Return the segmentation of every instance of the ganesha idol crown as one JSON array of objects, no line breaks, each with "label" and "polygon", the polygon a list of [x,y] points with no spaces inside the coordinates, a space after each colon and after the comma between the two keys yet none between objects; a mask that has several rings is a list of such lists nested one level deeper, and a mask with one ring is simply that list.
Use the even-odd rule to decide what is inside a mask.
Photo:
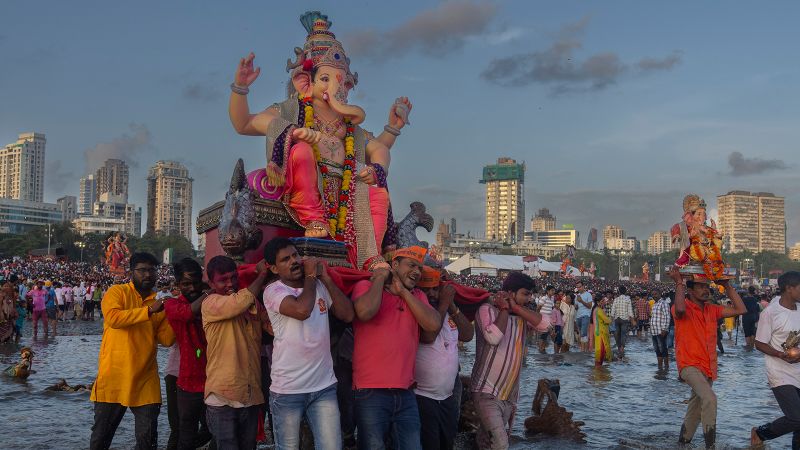
[{"label": "ganesha idol crown", "polygon": [[300,21],[308,33],[304,47],[300,49],[294,49],[298,57],[297,62],[288,64],[286,69],[293,69],[297,71],[304,70],[309,71],[312,67],[329,66],[344,70],[348,79],[353,85],[357,84],[358,75],[350,72],[350,60],[347,56],[342,45],[336,38],[334,34],[329,30],[332,24],[328,17],[319,11],[309,11],[300,16]]}]

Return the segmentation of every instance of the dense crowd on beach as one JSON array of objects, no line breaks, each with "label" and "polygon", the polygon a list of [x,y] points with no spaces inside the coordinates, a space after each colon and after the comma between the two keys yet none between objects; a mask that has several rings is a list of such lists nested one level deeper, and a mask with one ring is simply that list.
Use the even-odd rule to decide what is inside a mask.
[{"label": "dense crowd on beach", "polygon": [[301,258],[291,241],[277,237],[267,244],[262,263],[242,266],[222,255],[211,259],[205,268],[190,258],[165,266],[145,252],[132,255],[125,279],[113,276],[100,264],[14,260],[0,261],[1,337],[5,340],[31,336],[24,330],[29,319],[36,339],[40,320],[47,335],[50,323],[68,320],[104,320],[104,331],[91,398],[96,408],[89,448],[108,449],[127,408],[134,412],[137,446],[151,449],[158,441],[157,419],[162,400],[155,344],[170,348],[165,379],[170,429],[166,448],[194,448],[209,443],[212,448],[253,448],[258,441],[273,440],[281,448],[298,448],[303,417],[318,448],[453,448],[461,414],[462,380],[459,376],[459,343],[475,340],[475,359],[467,390],[479,421],[475,442],[479,448],[508,448],[511,418],[518,399],[521,363],[531,343],[542,353],[583,352],[593,355],[597,366],[625,357],[625,342],[633,336],[651,339],[660,372],[675,369],[693,392],[677,440],[688,444],[700,425],[707,448],[716,442],[716,398],[711,385],[716,376],[716,351],[724,335],[741,325],[746,349],[766,353],[768,378],[785,417],[752,429],[751,442],[758,443],[800,429],[791,413],[800,400],[800,357],[781,345],[800,324],[795,302],[800,301],[800,274],[791,271],[780,278],[778,290],[736,290],[727,279],[713,286],[670,273],[672,283],[621,281],[553,276],[536,280],[518,271],[500,276],[451,274],[423,265],[425,249],[413,247],[396,251],[388,267],[347,277],[314,258]]}]

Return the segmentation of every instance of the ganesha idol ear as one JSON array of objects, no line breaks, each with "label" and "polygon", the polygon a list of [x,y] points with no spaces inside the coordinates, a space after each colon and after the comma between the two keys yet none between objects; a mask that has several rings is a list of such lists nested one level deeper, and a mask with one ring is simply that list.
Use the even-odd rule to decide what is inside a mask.
[{"label": "ganesha idol ear", "polygon": [[305,71],[298,71],[292,78],[292,83],[295,89],[302,97],[306,97],[311,96],[312,90],[312,85],[310,73]]}]

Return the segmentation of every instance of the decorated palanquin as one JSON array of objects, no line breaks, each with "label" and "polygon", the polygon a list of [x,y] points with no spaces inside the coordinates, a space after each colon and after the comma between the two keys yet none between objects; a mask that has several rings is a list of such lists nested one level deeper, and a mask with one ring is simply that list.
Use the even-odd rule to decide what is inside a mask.
[{"label": "decorated palanquin", "polygon": [[[206,258],[222,253],[236,255],[248,262],[258,257],[263,244],[273,236],[301,236],[334,240],[345,245],[349,265],[358,269],[371,269],[385,265],[382,254],[396,245],[396,228],[392,215],[387,183],[390,149],[408,121],[411,104],[406,97],[398,98],[390,108],[388,123],[377,137],[360,127],[366,117],[363,109],[347,102],[348,94],[358,83],[358,74],[350,71],[350,61],[342,45],[330,30],[332,22],[317,10],[302,14],[300,21],[307,33],[305,45],[294,49],[296,58],[287,62],[286,68],[290,75],[288,98],[254,114],[250,114],[247,99],[249,88],[261,72],[253,66],[254,53],[242,59],[231,87],[230,115],[233,126],[241,134],[266,136],[266,166],[246,174],[246,186],[237,184],[236,202],[254,209],[255,223],[261,230],[260,239],[239,234],[236,222],[229,233],[217,230],[228,216],[241,213],[241,208],[231,209],[220,203],[202,211],[198,220],[198,231],[206,240]],[[228,245],[222,244],[221,239],[228,239]]]},{"label": "decorated palanquin", "polygon": [[688,194],[683,201],[683,218],[682,222],[675,224],[671,229],[672,242],[679,244],[679,254],[675,264],[684,276],[699,281],[714,281],[732,278],[733,270],[726,267],[723,261],[721,252],[723,240],[713,219],[708,224],[707,217],[707,206],[704,200],[695,194]]}]

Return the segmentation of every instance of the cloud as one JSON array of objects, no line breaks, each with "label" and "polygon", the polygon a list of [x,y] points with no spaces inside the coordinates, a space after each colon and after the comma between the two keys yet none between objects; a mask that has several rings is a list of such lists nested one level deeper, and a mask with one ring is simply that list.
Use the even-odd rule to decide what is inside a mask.
[{"label": "cloud", "polygon": [[416,50],[429,56],[439,56],[460,49],[469,38],[485,33],[491,20],[495,17],[498,8],[495,4],[487,2],[452,1],[442,3],[434,9],[425,10],[394,28],[384,31],[369,29],[343,35],[344,44],[349,56],[376,62],[386,61],[394,57],[399,57]]},{"label": "cloud", "polygon": [[735,176],[743,176],[759,174],[777,170],[784,170],[789,167],[783,160],[777,159],[770,160],[758,158],[745,158],[741,152],[735,151],[728,156],[728,163],[731,169],[729,174]]},{"label": "cloud", "polygon": [[205,103],[212,103],[222,99],[222,93],[215,84],[195,82],[185,86],[182,91],[182,98],[191,101]]},{"label": "cloud", "polygon": [[48,159],[45,164],[45,189],[46,197],[51,198],[63,196],[72,191],[67,186],[73,183],[78,177],[72,169],[66,168],[62,159]]},{"label": "cloud", "polygon": [[152,150],[152,136],[146,125],[142,124],[131,123],[129,126],[131,134],[126,133],[119,136],[108,142],[100,143],[93,147],[84,151],[84,155],[87,171],[91,171],[100,166],[108,159],[120,159],[125,161],[132,167],[139,167],[139,157],[144,153]]},{"label": "cloud", "polygon": [[682,60],[682,52],[676,50],[671,54],[661,59],[655,58],[642,58],[637,64],[637,68],[641,71],[645,72],[649,71],[670,70],[680,63]]},{"label": "cloud", "polygon": [[[519,87],[537,83],[551,86],[551,93],[555,95],[572,92],[581,92],[601,90],[615,84],[632,69],[614,52],[600,52],[580,60],[575,53],[583,47],[584,34],[590,18],[585,17],[577,22],[565,25],[556,33],[549,47],[543,50],[493,59],[480,75],[484,80],[497,85],[509,87]],[[639,74],[668,70],[681,62],[681,52],[674,52],[664,58],[643,58],[636,65]]]}]

